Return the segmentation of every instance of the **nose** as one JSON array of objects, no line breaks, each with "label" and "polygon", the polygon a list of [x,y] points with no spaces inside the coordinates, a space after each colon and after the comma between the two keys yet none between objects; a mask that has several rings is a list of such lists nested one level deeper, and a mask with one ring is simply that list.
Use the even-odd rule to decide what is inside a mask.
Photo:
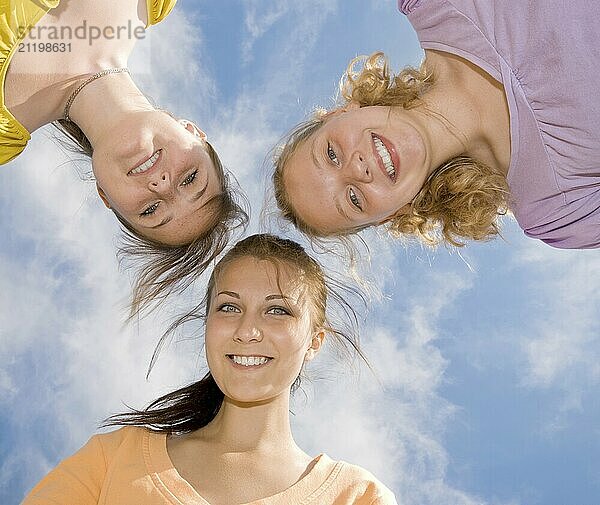
[{"label": "nose", "polygon": [[170,175],[167,171],[160,173],[156,174],[152,177],[150,179],[148,183],[148,187],[152,192],[161,193],[165,192],[170,190],[171,186]]},{"label": "nose", "polygon": [[355,180],[362,182],[371,182],[373,178],[372,171],[369,165],[365,156],[359,151],[355,151],[348,160],[347,165],[347,173]]},{"label": "nose", "polygon": [[234,341],[241,343],[246,343],[261,342],[263,338],[263,334],[261,330],[250,317],[245,317],[240,320],[240,323],[234,335]]}]

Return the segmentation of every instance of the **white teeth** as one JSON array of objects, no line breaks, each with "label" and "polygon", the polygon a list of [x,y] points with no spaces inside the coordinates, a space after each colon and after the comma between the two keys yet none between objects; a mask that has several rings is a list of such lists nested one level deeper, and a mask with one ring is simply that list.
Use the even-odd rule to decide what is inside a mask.
[{"label": "white teeth", "polygon": [[382,160],[387,173],[393,179],[395,176],[395,169],[392,162],[391,156],[386,147],[381,140],[377,137],[373,136],[373,141],[377,152]]},{"label": "white teeth", "polygon": [[158,159],[158,158],[160,154],[160,150],[155,153],[146,161],[137,167],[135,168],[130,171],[131,174],[137,174],[142,173],[146,171],[151,168]]},{"label": "white teeth", "polygon": [[256,366],[265,364],[270,358],[255,356],[242,356],[232,355],[232,360],[236,363],[245,366]]}]

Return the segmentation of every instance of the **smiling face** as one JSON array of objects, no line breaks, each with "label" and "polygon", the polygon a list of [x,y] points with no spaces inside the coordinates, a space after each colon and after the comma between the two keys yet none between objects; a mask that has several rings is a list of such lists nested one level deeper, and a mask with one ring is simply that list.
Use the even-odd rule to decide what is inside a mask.
[{"label": "smiling face", "polygon": [[296,214],[311,227],[326,235],[382,223],[401,211],[412,201],[423,185],[431,170],[424,138],[419,125],[408,111],[382,106],[359,107],[353,103],[343,110],[334,113],[324,120],[324,124],[304,141],[300,143],[287,161],[283,174],[283,183],[290,203]]},{"label": "smiling face", "polygon": [[200,235],[210,225],[211,217],[205,206],[210,199],[221,192],[221,183],[213,162],[208,153],[204,134],[191,123],[178,121],[162,111],[144,111],[132,114],[95,143],[92,164],[99,194],[105,204],[119,214],[140,234],[152,240],[169,245],[187,244]]},{"label": "smiling face", "polygon": [[312,359],[320,347],[325,333],[320,329],[313,327],[312,317],[313,309],[306,284],[298,280],[298,270],[285,262],[276,263],[245,256],[232,261],[225,266],[216,279],[207,315],[205,336],[206,354],[211,373],[226,397],[241,403],[262,402],[290,393],[291,386],[299,375],[304,361]]}]

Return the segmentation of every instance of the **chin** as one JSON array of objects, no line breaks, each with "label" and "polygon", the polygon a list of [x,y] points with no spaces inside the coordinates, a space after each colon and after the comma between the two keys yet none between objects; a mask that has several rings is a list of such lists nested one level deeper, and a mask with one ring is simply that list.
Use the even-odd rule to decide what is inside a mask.
[{"label": "chin", "polygon": [[273,393],[268,393],[266,392],[261,394],[254,391],[228,391],[224,394],[231,402],[239,404],[251,405],[252,404],[262,404],[267,403],[275,398],[280,395]]}]

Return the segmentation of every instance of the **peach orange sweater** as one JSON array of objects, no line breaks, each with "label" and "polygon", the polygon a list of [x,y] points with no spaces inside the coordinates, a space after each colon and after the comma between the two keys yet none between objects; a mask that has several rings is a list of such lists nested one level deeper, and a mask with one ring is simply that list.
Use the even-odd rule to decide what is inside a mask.
[{"label": "peach orange sweater", "polygon": [[[191,485],[180,476],[170,460],[166,447],[166,435],[135,427],[125,427],[109,433],[93,436],[83,448],[62,462],[35,486],[22,505],[124,505],[211,505]],[[289,488],[273,496],[252,502],[252,505],[397,505],[393,493],[367,471],[359,467],[340,461],[334,461],[323,454],[316,458],[316,462],[309,473]]]}]

